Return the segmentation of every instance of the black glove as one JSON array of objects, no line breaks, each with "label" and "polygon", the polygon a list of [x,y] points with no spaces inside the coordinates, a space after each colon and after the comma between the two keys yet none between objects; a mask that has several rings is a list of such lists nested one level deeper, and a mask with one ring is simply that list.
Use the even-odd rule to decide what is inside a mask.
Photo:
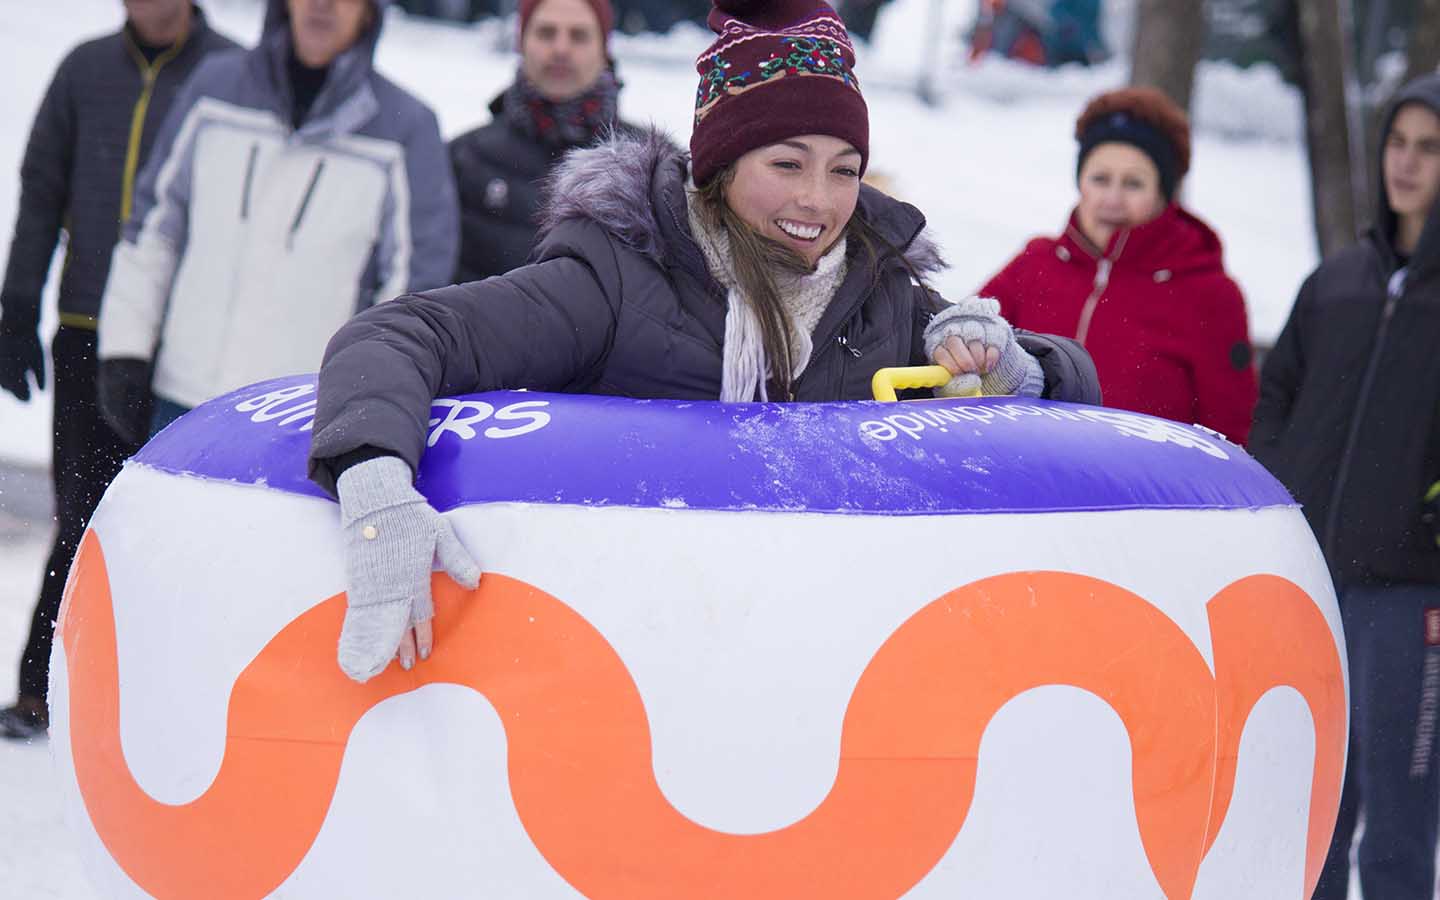
[{"label": "black glove", "polygon": [[148,436],[151,416],[152,396],[150,391],[151,369],[149,360],[130,358],[102,359],[99,363],[97,379],[97,401],[100,412],[108,425],[126,442],[137,445],[143,443]]},{"label": "black glove", "polygon": [[43,390],[45,386],[45,373],[44,354],[36,322],[18,323],[10,319],[0,318],[0,389],[7,391],[23,402],[29,402],[31,392],[27,375],[33,374],[37,387]]}]

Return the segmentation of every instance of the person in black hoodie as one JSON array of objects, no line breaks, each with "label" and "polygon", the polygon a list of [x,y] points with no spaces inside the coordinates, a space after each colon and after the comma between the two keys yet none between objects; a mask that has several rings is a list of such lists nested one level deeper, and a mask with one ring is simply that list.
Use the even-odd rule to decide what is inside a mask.
[{"label": "person in black hoodie", "polygon": [[489,104],[493,120],[454,139],[448,146],[461,206],[461,244],[455,280],[458,284],[501,274],[525,264],[537,237],[542,182],[569,149],[587,145],[615,127],[638,134],[638,129],[619,122],[617,115],[619,84],[606,48],[614,17],[609,0],[523,0],[518,7],[521,61],[514,82]]},{"label": "person in black hoodie", "polygon": [[1377,224],[1356,244],[1328,257],[1304,283],[1285,327],[1264,367],[1249,448],[1301,502],[1333,573],[1350,656],[1351,746],[1339,816],[1327,863],[1314,898],[1344,900],[1349,878],[1349,855],[1358,815],[1366,821],[1357,856],[1361,883],[1366,898],[1432,900],[1440,786],[1437,777],[1436,715],[1440,702],[1440,546],[1425,513],[1440,474],[1440,203],[1440,72],[1404,85],[1392,103],[1384,129]]},{"label": "person in black hoodie", "polygon": [[22,163],[20,202],[0,296],[0,387],[24,402],[31,399],[31,382],[43,389],[47,378],[39,329],[41,298],[61,229],[68,236],[58,298],[60,324],[51,346],[54,375],[52,469],[58,529],[21,659],[18,702],[0,711],[0,737],[27,738],[44,731],[52,632],[72,554],[99,499],[127,456],[139,448],[107,427],[96,408],[96,324],[114,246],[132,203],[136,176],[148,156],[157,131],[180,87],[206,54],[239,46],[209,28],[201,11],[187,0],[126,0],[127,21],[118,32],[78,45],[60,64],[37,112]]}]

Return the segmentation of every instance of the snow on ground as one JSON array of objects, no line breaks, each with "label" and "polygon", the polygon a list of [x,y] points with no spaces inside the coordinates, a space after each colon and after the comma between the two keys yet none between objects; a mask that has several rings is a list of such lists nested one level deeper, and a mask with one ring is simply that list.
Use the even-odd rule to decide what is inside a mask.
[{"label": "snow on ground", "polygon": [[[890,178],[895,194],[924,208],[954,267],[936,286],[952,297],[971,292],[1036,233],[1058,230],[1074,200],[1072,120],[1086,97],[1124,82],[1124,63],[1047,73],[998,60],[972,67],[959,64],[959,28],[970,20],[975,0],[895,0],[880,21],[874,46],[862,49],[860,69],[872,115],[872,169]],[[1279,331],[1302,277],[1315,264],[1298,97],[1269,70],[1206,64],[1201,67],[1196,98],[1197,140],[1186,202],[1215,225],[1227,243],[1229,267],[1247,293],[1255,339],[1270,342]],[[433,105],[448,138],[487,119],[485,105],[512,77],[511,25],[489,22],[465,28],[391,16],[379,49],[378,67]],[[118,27],[123,9],[115,0],[54,0],[10,5],[0,51],[9,64],[0,105],[0,207],[0,246],[8,247],[18,194],[18,167],[30,121],[59,58],[74,43]],[[46,746],[0,743],[0,878],[9,897],[92,898],[62,825]],[[620,113],[631,121],[654,121],[682,140],[688,135],[694,57],[708,42],[708,31],[684,26],[663,37],[616,37],[613,47],[625,84]],[[0,489],[0,702],[15,696],[15,667],[48,542],[40,527],[6,515],[6,495]],[[48,463],[49,395],[26,406],[0,394],[0,461],[38,469]],[[208,0],[211,22],[241,42],[253,42],[259,32],[261,5],[250,0]],[[924,71],[941,103],[927,107],[914,93]],[[925,55],[926,34],[946,34],[934,56]],[[44,322],[47,333],[54,325],[53,284]]]},{"label": "snow on ground", "polygon": [[[0,883],[3,896],[39,900],[87,900],[96,896],[82,870],[68,830],[64,826],[50,753],[46,743],[22,744],[0,740]],[[0,515],[0,696],[7,705],[16,694],[16,663],[28,632],[30,610],[39,587],[41,571],[50,539],[48,530]]]}]

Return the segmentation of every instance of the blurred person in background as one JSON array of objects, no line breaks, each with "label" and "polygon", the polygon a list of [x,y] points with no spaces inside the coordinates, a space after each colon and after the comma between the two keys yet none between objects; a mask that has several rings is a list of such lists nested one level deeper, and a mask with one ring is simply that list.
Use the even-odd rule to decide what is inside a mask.
[{"label": "blurred person in background", "polygon": [[126,22],[118,32],[78,45],[60,63],[35,118],[21,166],[19,207],[0,297],[0,388],[28,403],[32,387],[45,388],[45,362],[39,330],[41,298],[62,229],[67,240],[58,293],[60,323],[51,347],[54,380],[51,469],[58,531],[46,566],[26,645],[21,653],[18,700],[0,711],[0,737],[24,739],[42,733],[47,725],[48,669],[54,624],[73,553],[103,492],[137,444],[122,439],[104,423],[96,408],[96,320],[120,224],[129,215],[136,173],[145,162],[160,125],[184,81],[208,53],[238,46],[209,28],[202,11],[188,0],[125,0]]},{"label": "blurred person in background", "polygon": [[1258,391],[1243,295],[1224,269],[1221,241],[1213,230],[1176,200],[1177,189],[1190,164],[1190,134],[1186,116],[1165,94],[1150,88],[1126,88],[1094,97],[1077,120],[1079,200],[1062,235],[1035,239],[981,290],[981,295],[1000,300],[1002,315],[1019,328],[1074,337],[1092,353],[1107,405],[1205,426],[1242,445],[1246,441]]},{"label": "blurred person in background", "polygon": [[462,236],[455,282],[476,281],[524,265],[536,240],[542,181],[569,149],[585,146],[618,126],[633,132],[634,127],[618,123],[617,108],[620,85],[608,54],[608,38],[614,22],[610,0],[524,0],[519,5],[520,61],[514,82],[490,103],[491,121],[454,139],[448,147],[459,195]]},{"label": "blurred person in background", "polygon": [[892,0],[841,0],[835,8],[852,34],[870,42],[879,13]]},{"label": "blurred person in background", "polygon": [[688,21],[703,27],[710,8],[709,0],[614,0],[616,28],[627,34],[637,34],[647,32],[663,34],[681,22]]},{"label": "blurred person in background", "polygon": [[[205,400],[260,380],[317,369],[328,337],[355,312],[409,291],[447,284],[454,270],[459,220],[454,187],[435,116],[428,107],[374,70],[372,60],[388,0],[269,0],[260,42],[253,51],[220,55],[199,68],[168,116],[137,187],[135,205],[114,255],[99,326],[99,405],[108,422],[127,440],[139,441]],[[153,415],[144,410],[153,388]]]},{"label": "blurred person in background", "polygon": [[1348,655],[1351,710],[1350,748],[1338,819],[1315,900],[1345,900],[1350,876],[1350,852],[1360,819],[1364,822],[1358,845],[1359,880],[1366,900],[1433,900],[1439,790],[1436,730],[1440,700],[1440,378],[1440,74],[1430,74],[1403,87],[1389,109],[1381,144],[1377,222],[1359,242],[1329,256],[1305,281],[1274,349],[1265,360],[1250,449],[1299,500],[1331,567],[1341,611]]},{"label": "blurred person in background", "polygon": [[980,0],[970,38],[972,62],[990,51],[1011,59],[1053,68],[1069,63],[1088,65],[1102,62],[1110,56],[1101,33],[1101,0]]}]

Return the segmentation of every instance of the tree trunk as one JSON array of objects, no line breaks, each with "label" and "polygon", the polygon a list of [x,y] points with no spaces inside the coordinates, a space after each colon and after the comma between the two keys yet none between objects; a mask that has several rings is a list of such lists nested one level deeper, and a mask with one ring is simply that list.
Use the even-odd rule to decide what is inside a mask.
[{"label": "tree trunk", "polygon": [[1406,81],[1427,73],[1435,72],[1440,65],[1440,0],[1418,0],[1417,4],[1415,24],[1409,39]]},{"label": "tree trunk", "polygon": [[1354,69],[1359,82],[1368,88],[1379,80],[1378,61],[1386,49],[1387,40],[1394,16],[1392,0],[1367,0],[1363,3],[1351,0],[1351,4],[1354,8],[1352,18],[1356,19],[1357,50]]},{"label": "tree trunk", "polygon": [[1164,92],[1183,109],[1190,109],[1195,67],[1199,60],[1206,30],[1205,4],[1199,0],[1138,0],[1130,80],[1130,84],[1154,86]]},{"label": "tree trunk", "polygon": [[1346,100],[1346,69],[1351,59],[1347,36],[1343,32],[1340,4],[1349,0],[1303,0],[1298,4],[1306,116],[1307,146],[1309,151],[1316,234],[1321,254],[1326,255],[1353,241],[1356,233],[1355,183],[1352,179],[1352,157],[1350,112]]},{"label": "tree trunk", "polygon": [[936,107],[941,105],[942,99],[935,81],[935,73],[940,69],[941,59],[941,41],[944,30],[944,0],[932,0],[929,13],[926,42],[922,52],[922,61],[916,89],[918,98],[927,106]]}]

